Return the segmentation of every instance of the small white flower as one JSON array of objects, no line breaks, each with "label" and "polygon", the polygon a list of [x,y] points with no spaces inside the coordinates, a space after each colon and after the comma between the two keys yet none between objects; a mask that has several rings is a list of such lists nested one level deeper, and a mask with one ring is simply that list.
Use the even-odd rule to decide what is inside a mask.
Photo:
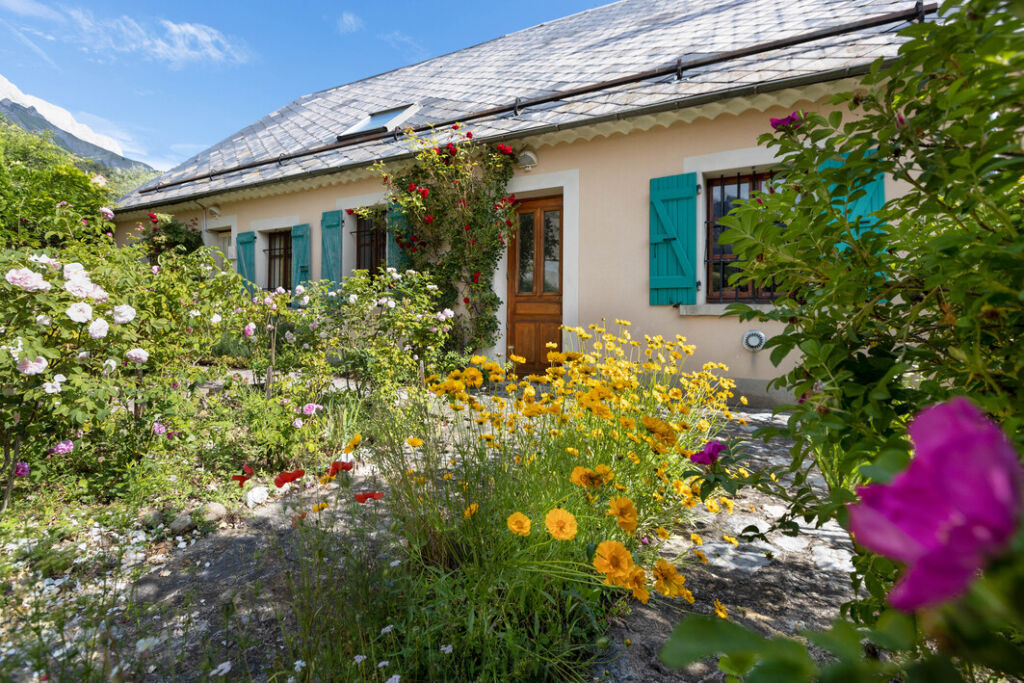
[{"label": "small white flower", "polygon": [[385,681],[385,683],[400,683],[401,678],[399,674],[395,674]]},{"label": "small white flower", "polygon": [[306,667],[306,662],[302,660],[296,660],[294,663],[294,671],[297,673],[301,673],[302,669]]},{"label": "small white flower", "polygon": [[109,328],[109,324],[102,318],[98,318],[89,325],[88,331],[91,338],[96,339],[102,339],[108,334]]},{"label": "small white flower", "polygon": [[82,351],[77,354],[76,359],[80,361],[86,360],[87,359],[91,357],[90,353],[86,351]]},{"label": "small white flower", "polygon": [[364,655],[359,654],[361,655],[358,655],[354,656],[353,660],[355,664],[360,664],[368,658]]},{"label": "small white flower", "polygon": [[117,366],[117,362],[112,359],[106,359],[103,364],[104,369],[108,372],[112,372]]},{"label": "small white flower", "polygon": [[356,304],[358,300],[358,296],[355,294],[353,294],[348,297],[348,302],[351,304]]},{"label": "small white flower", "polygon": [[440,649],[442,653],[447,654],[451,654],[453,650],[453,646],[450,644],[446,644],[448,645],[442,645]]},{"label": "small white flower", "polygon": [[197,309],[193,309],[189,311],[189,313],[190,317],[195,318],[197,318],[201,316],[201,312]]},{"label": "small white flower", "polygon": [[435,291],[439,288],[435,285],[433,284],[429,284],[425,287],[430,291]]},{"label": "small white flower", "polygon": [[396,567],[400,565],[401,564],[401,560],[395,560],[389,563],[391,567]]},{"label": "small white flower", "polygon": [[286,341],[289,343],[294,343],[296,339],[296,337],[291,331],[287,331],[284,336]]},{"label": "small white flower", "polygon": [[392,299],[389,298],[386,303],[387,307],[392,309],[396,307],[396,302]]},{"label": "small white flower", "polygon": [[145,637],[136,642],[136,653],[141,654],[146,653],[160,643],[160,639],[155,637]]},{"label": "small white flower", "polygon": [[394,625],[390,624],[385,627],[381,629],[381,635],[384,635],[389,633],[394,629]]},{"label": "small white flower", "polygon": [[61,384],[57,382],[45,382],[42,386],[45,393],[49,394],[53,394],[60,393],[61,389]]},{"label": "small white flower", "polygon": [[231,670],[231,663],[232,662],[228,661],[223,662],[210,672],[210,676],[226,676]]},{"label": "small white flower", "polygon": [[215,325],[219,324],[222,320],[223,319],[221,315],[216,313],[211,317],[211,323]]},{"label": "small white flower", "polygon": [[136,315],[135,309],[129,305],[120,305],[114,307],[112,317],[115,324],[125,324],[132,321]]},{"label": "small white flower", "polygon": [[66,381],[67,381],[67,377],[64,375],[60,373],[59,373],[54,376],[54,381],[58,383],[62,383]]},{"label": "small white flower", "polygon": [[383,668],[388,666],[390,662],[387,660],[383,660],[377,664],[377,668]]},{"label": "small white flower", "polygon": [[38,325],[48,326],[52,323],[52,319],[50,316],[41,314],[37,316],[35,320]]},{"label": "small white flower", "polygon": [[42,263],[47,265],[55,269],[61,267],[58,261],[54,259],[43,254],[38,255],[34,255],[29,257],[29,261],[37,263]]},{"label": "small white flower", "polygon": [[66,315],[75,322],[84,323],[92,318],[93,309],[90,305],[83,302],[71,304],[66,311]]}]

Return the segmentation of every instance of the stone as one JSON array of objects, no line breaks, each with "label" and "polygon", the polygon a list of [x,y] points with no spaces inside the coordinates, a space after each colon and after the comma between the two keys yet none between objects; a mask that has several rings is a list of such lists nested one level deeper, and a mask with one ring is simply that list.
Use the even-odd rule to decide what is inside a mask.
[{"label": "stone", "polygon": [[792,536],[780,535],[771,539],[772,544],[777,546],[786,552],[799,552],[805,549],[809,543],[809,539],[798,536]]},{"label": "stone", "polygon": [[264,504],[267,500],[270,494],[266,486],[258,486],[249,490],[246,494],[246,503],[249,508],[252,508]]},{"label": "stone", "polygon": [[814,563],[819,569],[828,571],[851,572],[855,569],[852,562],[852,554],[845,550],[832,548],[821,546],[812,547],[811,555]]},{"label": "stone", "polygon": [[227,510],[223,504],[211,501],[205,504],[202,509],[202,517],[203,521],[211,523],[218,522],[226,516]]},{"label": "stone", "polygon": [[196,524],[192,517],[191,513],[185,512],[176,517],[170,524],[169,528],[172,533],[179,534],[184,533],[194,528]]},{"label": "stone", "polygon": [[162,510],[154,510],[149,508],[145,508],[139,512],[139,520],[145,525],[149,527],[155,527],[163,523],[164,520]]}]

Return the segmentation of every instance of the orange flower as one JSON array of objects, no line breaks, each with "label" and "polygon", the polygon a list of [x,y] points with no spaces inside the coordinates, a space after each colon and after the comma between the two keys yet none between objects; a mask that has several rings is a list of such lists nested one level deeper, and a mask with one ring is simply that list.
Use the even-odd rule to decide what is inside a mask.
[{"label": "orange flower", "polygon": [[422,439],[415,437],[411,437],[406,440],[406,442],[409,446],[413,448],[417,448],[423,445]]},{"label": "orange flower", "polygon": [[545,521],[545,525],[547,529],[556,540],[572,540],[577,534],[577,523],[575,518],[572,514],[565,510],[560,508],[553,508],[546,516]]},{"label": "orange flower", "polygon": [[685,577],[679,574],[676,567],[663,559],[659,559],[653,571],[655,580],[655,587],[657,591],[668,597],[674,597],[682,595],[684,590]]},{"label": "orange flower", "polygon": [[598,545],[593,561],[593,565],[598,572],[606,575],[606,583],[610,585],[622,585],[634,564],[631,554],[621,542],[615,541],[604,541]]},{"label": "orange flower", "polygon": [[637,527],[637,512],[633,503],[630,499],[624,496],[610,499],[607,514],[615,517],[620,528],[629,533],[633,533]]},{"label": "orange flower", "polygon": [[571,483],[584,488],[599,488],[604,482],[604,478],[592,469],[578,466],[573,469],[570,478]]},{"label": "orange flower", "polygon": [[531,520],[524,514],[519,512],[515,512],[507,518],[507,525],[510,531],[516,534],[524,537],[529,535],[531,530]]},{"label": "orange flower", "polygon": [[646,576],[644,571],[641,567],[633,566],[627,574],[623,584],[626,589],[632,591],[634,598],[645,604],[649,601],[650,594],[646,587]]},{"label": "orange flower", "polygon": [[468,519],[475,515],[479,509],[479,505],[476,503],[472,503],[465,509],[464,514],[464,518]]}]

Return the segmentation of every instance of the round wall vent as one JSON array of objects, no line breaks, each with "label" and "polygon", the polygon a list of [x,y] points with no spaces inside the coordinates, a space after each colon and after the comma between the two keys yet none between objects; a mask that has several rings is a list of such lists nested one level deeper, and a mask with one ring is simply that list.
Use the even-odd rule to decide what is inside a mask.
[{"label": "round wall vent", "polygon": [[767,338],[765,334],[758,330],[750,330],[743,334],[742,339],[743,347],[749,351],[754,352],[760,351],[765,345]]}]

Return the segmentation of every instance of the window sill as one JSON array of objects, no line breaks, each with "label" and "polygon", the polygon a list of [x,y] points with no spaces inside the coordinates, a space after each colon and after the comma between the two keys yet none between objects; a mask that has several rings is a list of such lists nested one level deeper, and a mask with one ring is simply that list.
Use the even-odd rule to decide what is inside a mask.
[{"label": "window sill", "polygon": [[[728,306],[733,302],[728,303],[711,303],[692,305],[680,305],[678,308],[680,316],[721,316],[727,313]],[[773,309],[775,305],[768,303],[757,303],[738,301],[734,303],[742,303],[747,305],[754,310],[767,312]]]}]

